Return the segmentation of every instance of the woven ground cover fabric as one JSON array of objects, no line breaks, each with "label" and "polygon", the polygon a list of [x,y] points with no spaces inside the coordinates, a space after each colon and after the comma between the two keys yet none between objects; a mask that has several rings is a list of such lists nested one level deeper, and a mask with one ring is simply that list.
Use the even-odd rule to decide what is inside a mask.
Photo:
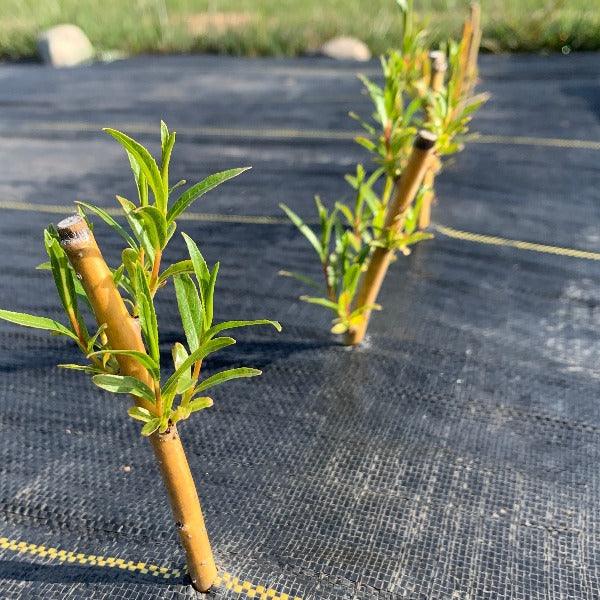
[{"label": "woven ground cover fabric", "polygon": [[[156,151],[160,117],[179,132],[171,177],[195,180],[222,169],[251,164],[254,169],[203,198],[193,210],[213,216],[180,224],[199,244],[210,263],[220,259],[216,319],[271,317],[282,321],[283,333],[262,329],[240,331],[237,344],[206,363],[207,373],[243,364],[262,368],[262,378],[226,384],[214,392],[215,406],[182,425],[181,433],[199,489],[217,561],[225,577],[213,594],[214,598],[389,599],[593,599],[600,595],[600,411],[597,394],[600,371],[600,262],[457,239],[440,233],[394,264],[379,298],[385,309],[373,317],[366,346],[349,351],[328,333],[329,315],[298,300],[300,285],[277,274],[282,269],[320,274],[311,250],[276,207],[281,200],[312,221],[312,196],[318,192],[329,204],[348,193],[342,176],[368,157],[350,140],[357,127],[346,112],[370,113],[353,65],[319,60],[249,60],[208,57],[153,57],[56,72],[33,65],[0,65],[0,155],[4,173],[0,179],[0,307],[60,317],[50,276],[33,268],[43,260],[42,227],[60,218],[60,208],[79,198],[114,207],[114,193],[132,194],[128,165],[119,147],[98,130],[107,125],[129,130]],[[78,361],[78,354],[66,341],[4,324],[0,328],[0,598],[182,599],[197,596],[186,583],[184,560],[149,445],[125,413],[127,402],[103,393],[82,376],[57,369],[56,363]],[[497,138],[470,144],[439,177],[439,204],[433,212],[436,224],[475,233],[597,252],[599,243],[600,147],[549,143],[549,139],[600,141],[600,92],[597,55],[482,57],[482,86],[493,98],[476,119],[473,129]],[[167,288],[157,296],[163,356],[181,335],[173,291]],[[118,260],[120,241],[99,223],[96,236],[110,263]],[[185,254],[184,243],[175,238],[166,261]],[[362,70],[375,74],[376,62]]]}]

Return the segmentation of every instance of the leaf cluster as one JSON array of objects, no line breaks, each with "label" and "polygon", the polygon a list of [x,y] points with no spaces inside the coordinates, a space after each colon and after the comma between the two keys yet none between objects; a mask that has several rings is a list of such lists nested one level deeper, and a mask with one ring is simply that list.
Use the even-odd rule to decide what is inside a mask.
[{"label": "leaf cluster", "polygon": [[[142,435],[149,435],[157,431],[164,432],[172,425],[214,404],[205,391],[230,380],[258,376],[262,371],[248,367],[231,368],[202,379],[202,363],[209,355],[235,343],[234,338],[218,335],[225,331],[248,326],[270,325],[281,331],[279,323],[269,320],[235,320],[214,324],[215,289],[220,263],[209,267],[196,243],[183,233],[189,257],[161,270],[162,255],[177,228],[177,219],[207,192],[248,169],[238,168],[216,173],[178,193],[173,202],[170,195],[187,184],[183,180],[170,187],[169,167],[176,135],[161,121],[161,158],[159,164],[146,148],[134,139],[115,129],[104,130],[120,143],[128,157],[137,190],[136,203],[117,195],[125,226],[112,217],[106,210],[87,202],[78,202],[78,210],[85,219],[90,214],[97,216],[118,234],[126,244],[120,265],[112,270],[113,279],[131,308],[131,314],[139,320],[146,352],[111,349],[103,324],[91,335],[87,327],[84,311],[91,317],[89,301],[61,245],[55,228],[51,226],[44,231],[44,241],[49,260],[38,267],[51,272],[68,324],[44,317],[4,310],[0,310],[0,318],[19,325],[41,329],[72,339],[87,359],[87,364],[66,364],[58,366],[90,373],[93,383],[106,391],[133,395],[139,401],[129,411],[130,417],[143,422]],[[186,343],[178,342],[171,348],[172,371],[168,377],[163,377],[158,323],[154,302],[155,294],[172,279]],[[138,362],[148,371],[152,385],[120,372],[117,357],[125,355]]]},{"label": "leaf cluster", "polygon": [[[462,59],[466,53],[464,38],[459,45],[451,41],[443,48],[449,58],[448,78],[440,91],[431,88],[432,72],[429,57],[428,32],[415,18],[412,0],[395,0],[403,16],[403,31],[398,48],[389,50],[381,59],[383,81],[381,85],[361,75],[365,91],[374,106],[369,119],[363,119],[354,113],[349,116],[359,121],[366,133],[355,140],[372,155],[378,167],[369,175],[361,164],[357,165],[356,173],[345,177],[354,192],[354,202],[337,202],[330,212],[317,197],[318,230],[314,230],[286,205],[280,205],[291,221],[307,239],[318,255],[324,276],[325,296],[303,296],[302,300],[320,305],[334,312],[332,332],[343,333],[359,323],[366,312],[379,307],[356,305],[355,299],[361,274],[367,269],[374,250],[381,247],[407,255],[412,245],[432,237],[429,233],[418,230],[419,216],[425,195],[434,192],[424,182],[415,200],[391,230],[385,227],[388,205],[396,184],[407,164],[414,145],[415,137],[420,129],[430,130],[437,135],[435,152],[439,158],[462,150],[462,141],[472,117],[486,99],[485,95],[472,96],[467,81],[466,65]],[[305,275],[283,270],[284,275],[291,276],[319,291],[323,286]]]}]

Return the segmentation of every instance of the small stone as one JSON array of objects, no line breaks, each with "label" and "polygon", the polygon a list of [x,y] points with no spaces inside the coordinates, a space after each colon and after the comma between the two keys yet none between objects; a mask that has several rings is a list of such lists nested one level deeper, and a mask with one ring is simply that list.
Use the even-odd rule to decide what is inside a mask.
[{"label": "small stone", "polygon": [[321,48],[321,55],[339,60],[351,60],[364,62],[371,59],[371,53],[367,45],[359,39],[345,36],[340,36],[327,41]]},{"label": "small stone", "polygon": [[94,57],[94,49],[90,41],[84,32],[78,27],[71,24],[60,24],[45,31],[37,38],[37,47],[40,57],[44,63],[56,67],[71,67],[90,62]]},{"label": "small stone", "polygon": [[131,472],[131,466],[127,465],[123,465],[121,468],[122,472],[128,473]]}]

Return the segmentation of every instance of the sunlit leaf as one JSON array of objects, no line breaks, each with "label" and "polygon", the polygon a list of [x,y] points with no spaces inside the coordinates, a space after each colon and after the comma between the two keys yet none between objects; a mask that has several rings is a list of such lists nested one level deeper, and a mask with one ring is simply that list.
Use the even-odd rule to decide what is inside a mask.
[{"label": "sunlit leaf", "polygon": [[50,331],[54,333],[66,336],[76,341],[78,340],[77,336],[70,330],[59,322],[49,318],[31,315],[23,313],[4,310],[0,309],[0,319],[16,324],[27,327]]},{"label": "sunlit leaf", "polygon": [[186,274],[180,274],[173,277],[176,294],[177,303],[184,331],[189,349],[193,352],[199,348],[203,330],[204,317],[202,304],[200,300],[196,286],[194,282],[190,276]]},{"label": "sunlit leaf", "polygon": [[92,381],[99,387],[112,393],[125,394],[130,394],[148,401],[154,404],[155,398],[153,391],[144,383],[134,377],[118,375],[104,374],[92,376]]},{"label": "sunlit leaf", "polygon": [[169,209],[167,215],[167,222],[173,221],[186,210],[188,209],[190,205],[202,196],[226,181],[233,178],[250,169],[249,166],[244,168],[237,168],[213,174],[209,176],[205,179],[189,188],[184,192],[179,197]]},{"label": "sunlit leaf", "polygon": [[140,166],[141,171],[146,178],[153,192],[156,202],[156,207],[164,213],[166,210],[166,204],[167,198],[166,191],[163,185],[162,178],[156,162],[147,149],[132,138],[121,132],[111,128],[106,128],[103,130],[116,139],[130,153]]},{"label": "sunlit leaf", "polygon": [[195,394],[234,379],[254,377],[262,374],[262,371],[253,368],[241,367],[223,371],[213,375],[200,382],[200,384],[195,388],[194,393]]}]

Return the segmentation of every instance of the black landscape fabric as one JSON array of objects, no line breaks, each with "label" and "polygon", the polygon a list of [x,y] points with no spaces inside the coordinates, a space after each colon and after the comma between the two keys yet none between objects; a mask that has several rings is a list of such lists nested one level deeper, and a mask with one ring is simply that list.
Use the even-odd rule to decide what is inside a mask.
[{"label": "black landscape fabric", "polygon": [[[66,214],[60,209],[79,198],[114,207],[114,193],[132,194],[131,175],[122,149],[99,130],[103,126],[121,127],[157,149],[159,118],[178,131],[171,178],[195,181],[224,168],[252,165],[254,169],[201,199],[194,211],[214,216],[182,223],[210,261],[221,260],[215,318],[273,318],[282,321],[284,332],[256,328],[237,334],[238,344],[207,363],[208,372],[247,364],[265,370],[261,378],[227,384],[214,393],[215,407],[182,424],[182,435],[197,482],[222,579],[214,598],[514,600],[591,599],[600,597],[600,344],[600,261],[462,240],[439,233],[393,265],[380,297],[384,310],[373,317],[367,345],[354,351],[343,348],[329,332],[329,313],[298,301],[301,285],[277,274],[283,268],[319,276],[312,250],[276,208],[283,201],[312,221],[314,193],[330,204],[349,193],[342,176],[368,157],[350,138],[357,128],[346,112],[370,113],[355,72],[377,73],[376,62],[363,67],[320,60],[250,60],[209,57],[151,57],[60,72],[32,65],[0,65],[0,283],[0,307],[56,317],[61,315],[50,276],[33,268],[44,259],[41,228]],[[98,391],[85,377],[54,367],[80,358],[66,341],[2,323],[0,333],[0,598],[171,599],[194,597],[183,570],[184,560],[149,444],[126,414],[126,401]],[[600,144],[565,144],[556,139],[600,141],[600,74],[598,54],[596,55],[483,57],[481,87],[493,95],[473,126],[486,136],[452,161],[439,179],[440,204],[433,209],[436,224],[474,233],[598,252],[600,237]],[[172,288],[157,296],[164,355],[181,336]],[[100,223],[96,235],[109,260],[117,261],[120,241]],[[173,258],[185,252],[180,239],[171,252]]]}]

